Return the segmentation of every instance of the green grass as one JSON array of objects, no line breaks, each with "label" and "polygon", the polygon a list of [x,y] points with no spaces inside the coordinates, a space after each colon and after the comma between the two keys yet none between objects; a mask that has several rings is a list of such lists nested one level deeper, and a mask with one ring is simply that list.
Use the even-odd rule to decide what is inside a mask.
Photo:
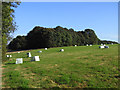
[{"label": "green grass", "polygon": [[[118,77],[119,79],[118,70],[118,45],[109,45],[110,49],[99,49],[98,45],[88,46],[66,47],[50,48],[47,50],[41,49],[32,50],[30,51],[32,55],[32,56],[39,55],[40,57],[40,61],[36,62],[30,62],[31,58],[28,58],[26,54],[29,51],[25,51],[20,53],[12,53],[10,54],[14,57],[8,59],[8,61],[4,63],[3,70],[3,87],[14,88],[54,88],[52,87],[61,88],[117,88],[118,86]],[[23,58],[24,62],[23,64],[14,64],[16,59],[17,58]],[[60,52],[58,51],[62,48],[66,51]],[[38,53],[39,50],[40,50],[44,51],[42,53]]]}]

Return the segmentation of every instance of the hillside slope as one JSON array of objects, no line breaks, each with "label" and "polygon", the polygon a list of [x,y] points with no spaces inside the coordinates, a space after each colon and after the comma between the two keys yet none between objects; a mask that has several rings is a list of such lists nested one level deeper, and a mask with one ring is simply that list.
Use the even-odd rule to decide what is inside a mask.
[{"label": "hillside slope", "polygon": [[[115,45],[108,45],[111,47],[108,49],[100,49],[99,50],[98,45],[88,46],[80,46],[76,47],[70,46],[72,47],[66,47],[50,48],[47,50],[41,49],[32,50],[30,51],[33,57],[34,56],[40,56],[41,61],[37,62],[30,62],[31,58],[28,58],[26,54],[29,51],[25,51],[20,53],[12,53],[10,54],[14,57],[10,58],[6,63],[5,62],[3,68],[5,68],[3,71],[3,87],[20,88],[54,88],[52,87],[61,88],[117,88],[118,86],[118,77],[119,79],[118,72],[118,46],[117,44]],[[24,63],[20,65],[16,65],[15,62],[16,58],[23,58],[24,62]],[[58,51],[62,48],[66,51],[60,52]],[[44,51],[42,53],[38,53],[39,50],[40,50]]]}]

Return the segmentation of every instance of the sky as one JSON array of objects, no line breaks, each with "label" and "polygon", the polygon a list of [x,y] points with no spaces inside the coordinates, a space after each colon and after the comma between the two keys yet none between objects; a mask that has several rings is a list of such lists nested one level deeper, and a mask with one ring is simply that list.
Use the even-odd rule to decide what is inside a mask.
[{"label": "sky", "polygon": [[102,40],[105,40],[118,41],[118,3],[116,2],[22,2],[18,7],[14,9],[15,11],[14,16],[15,14],[15,21],[18,27],[17,28],[17,29],[13,35],[15,37],[18,35],[27,35],[28,32],[32,30],[35,26],[39,26],[49,28],[54,28],[57,26],[61,26],[65,28],[65,27],[69,29],[72,28],[76,31],[82,31],[86,29],[93,29],[98,37],[99,38]]}]

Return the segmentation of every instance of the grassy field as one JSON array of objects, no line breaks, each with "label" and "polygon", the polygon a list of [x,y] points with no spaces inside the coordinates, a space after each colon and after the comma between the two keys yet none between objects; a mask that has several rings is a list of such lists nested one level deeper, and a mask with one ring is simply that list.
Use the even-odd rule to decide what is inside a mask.
[{"label": "grassy field", "polygon": [[[30,62],[31,58],[28,58],[26,54],[29,51],[25,51],[20,53],[14,52],[16,53],[10,53],[13,57],[9,59],[10,60],[4,63],[3,64],[3,86],[1,87],[12,88],[53,88],[51,87],[60,88],[117,88],[118,86],[118,77],[119,79],[118,70],[118,45],[109,45],[110,49],[99,49],[97,45],[92,46],[88,46],[66,47],[50,48],[47,50],[41,49],[32,50],[30,51],[32,55],[32,56],[39,55],[40,57],[40,61],[36,62]],[[23,58],[24,62],[23,64],[15,64],[16,57],[17,58]],[[62,48],[66,51],[60,52],[58,51]],[[40,50],[44,51],[42,53],[38,53],[39,50]]]}]

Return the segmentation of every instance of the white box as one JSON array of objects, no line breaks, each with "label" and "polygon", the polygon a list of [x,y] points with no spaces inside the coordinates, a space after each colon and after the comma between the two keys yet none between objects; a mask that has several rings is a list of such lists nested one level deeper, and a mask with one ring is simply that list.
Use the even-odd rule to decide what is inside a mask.
[{"label": "white box", "polygon": [[65,51],[63,50],[65,49],[60,49],[61,52]]},{"label": "white box", "polygon": [[42,51],[37,51],[40,53],[42,53]]},{"label": "white box", "polygon": [[35,56],[34,55],[33,60],[30,61],[40,61],[39,56]]},{"label": "white box", "polygon": [[99,48],[104,48],[104,46],[99,46]]},{"label": "white box", "polygon": [[26,54],[28,55],[26,56],[31,57],[31,53],[30,52]]},{"label": "white box", "polygon": [[22,64],[23,62],[23,58],[17,58],[16,60],[16,64]]},{"label": "white box", "polygon": [[44,49],[47,50],[47,48]]},{"label": "white box", "polygon": [[6,55],[6,57],[9,57],[9,55]]},{"label": "white box", "polygon": [[92,44],[89,45],[92,46]]},{"label": "white box", "polygon": [[77,45],[74,46],[77,47]]},{"label": "white box", "polygon": [[9,55],[9,57],[12,57],[12,55]]}]

